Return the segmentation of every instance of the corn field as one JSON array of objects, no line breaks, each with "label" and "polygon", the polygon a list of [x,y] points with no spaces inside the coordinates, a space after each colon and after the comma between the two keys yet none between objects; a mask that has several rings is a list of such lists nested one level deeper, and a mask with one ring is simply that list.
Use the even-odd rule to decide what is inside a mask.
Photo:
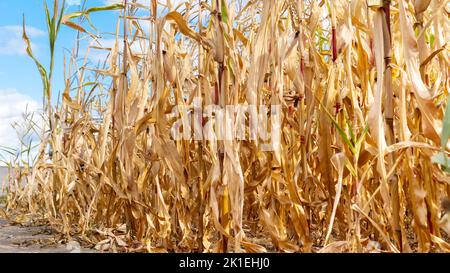
[{"label": "corn field", "polygon": [[[83,53],[77,45],[65,59],[65,89],[58,95],[52,84],[53,58],[47,69],[33,54],[24,24],[23,35],[28,54],[36,64],[42,79],[45,124],[41,135],[38,155],[30,165],[11,168],[6,213],[17,222],[28,220],[49,225],[67,240],[74,238],[86,246],[102,250],[125,252],[450,252],[450,158],[450,108],[447,104],[450,87],[450,3],[446,0],[308,0],[225,0],[147,1],[125,0],[107,6],[82,9],[74,13],[65,13],[64,1],[53,0],[50,8],[45,5],[51,53],[60,27],[68,27],[90,44]],[[110,14],[117,22],[114,42],[111,47],[103,46],[87,20],[99,13]],[[107,58],[99,65],[88,61],[92,49],[107,52]],[[258,135],[262,129],[272,132],[266,138]],[[218,126],[225,119],[226,129]],[[51,98],[57,95],[59,99],[54,103]]]}]

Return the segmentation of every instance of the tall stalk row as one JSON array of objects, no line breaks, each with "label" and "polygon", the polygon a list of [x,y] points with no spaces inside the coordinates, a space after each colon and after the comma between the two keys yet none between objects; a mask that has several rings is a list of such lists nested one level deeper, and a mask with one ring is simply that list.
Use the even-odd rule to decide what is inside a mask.
[{"label": "tall stalk row", "polygon": [[[33,55],[24,25],[24,39],[43,79],[43,88],[49,111],[46,118],[52,121],[47,134],[43,134],[41,148],[32,166],[15,170],[10,180],[7,212],[18,221],[41,219],[68,239],[75,239],[98,250],[152,252],[449,252],[450,244],[444,204],[449,190],[449,130],[447,108],[450,72],[448,44],[450,25],[448,1],[437,0],[425,1],[370,0],[308,1],[287,0],[253,1],[225,0],[168,2],[152,0],[146,4],[130,0],[104,7],[85,7],[77,13],[65,13],[64,2],[54,1],[54,13],[49,18],[50,47],[53,52],[60,23],[75,30],[83,40],[90,40],[83,62],[76,58],[83,47],[78,45],[70,59],[62,100],[52,106],[51,76]],[[84,20],[98,12],[109,13],[117,20],[113,42],[108,44]],[[97,66],[89,61],[94,49],[109,53],[104,66]],[[220,112],[230,106],[246,106],[247,110]],[[245,137],[220,138],[238,133],[242,131]],[[52,154],[48,154],[47,143],[52,143]],[[228,126],[217,126],[224,119]],[[259,131],[251,131],[257,124]]]}]

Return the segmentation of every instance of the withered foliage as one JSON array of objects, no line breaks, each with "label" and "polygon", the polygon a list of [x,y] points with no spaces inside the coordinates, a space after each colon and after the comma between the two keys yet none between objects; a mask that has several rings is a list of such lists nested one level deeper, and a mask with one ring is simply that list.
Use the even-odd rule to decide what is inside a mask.
[{"label": "withered foliage", "polygon": [[[77,19],[109,8],[100,8],[62,16],[61,22],[93,40],[82,65],[78,65],[72,56],[68,75],[75,75],[76,82],[68,76],[60,104],[53,108],[48,101],[50,133],[43,135],[39,155],[31,167],[16,169],[11,179],[7,210],[43,219],[64,236],[78,238],[101,249],[124,251],[261,252],[449,252],[448,201],[441,202],[450,192],[450,178],[447,173],[449,118],[444,118],[450,84],[449,46],[450,36],[450,7],[447,0],[390,1],[340,0],[333,1],[253,0],[176,1],[176,6],[166,2],[128,0],[109,9],[120,9],[115,40],[111,47],[103,48]],[[174,107],[182,105],[192,110],[195,97],[202,98],[202,105],[281,105],[281,138],[269,144],[272,149],[263,149],[267,143],[253,140],[173,140],[171,129],[177,119],[170,115]],[[95,48],[110,52],[103,68],[89,65],[89,51]],[[149,17],[138,17],[139,11],[148,11]],[[87,82],[88,75],[95,75],[96,82]]]}]

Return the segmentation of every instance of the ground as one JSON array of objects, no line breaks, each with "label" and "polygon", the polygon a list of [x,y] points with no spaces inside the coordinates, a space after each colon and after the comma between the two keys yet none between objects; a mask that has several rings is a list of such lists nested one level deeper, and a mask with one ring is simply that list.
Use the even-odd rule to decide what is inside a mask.
[{"label": "ground", "polygon": [[92,252],[96,252],[92,250],[81,248],[77,242],[72,241],[66,244],[58,243],[52,231],[46,226],[29,226],[14,225],[10,223],[0,215],[0,253],[69,253]]}]

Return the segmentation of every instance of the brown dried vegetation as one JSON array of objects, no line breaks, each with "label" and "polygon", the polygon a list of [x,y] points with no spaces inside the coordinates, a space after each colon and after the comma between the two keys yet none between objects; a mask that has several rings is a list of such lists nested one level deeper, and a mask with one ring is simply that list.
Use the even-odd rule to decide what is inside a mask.
[{"label": "brown dried vegetation", "polygon": [[[450,180],[444,164],[448,154],[449,118],[443,122],[450,84],[449,46],[450,32],[449,4],[447,0],[407,1],[296,1],[292,0],[242,1],[187,1],[176,7],[165,7],[155,0],[148,6],[129,0],[118,6],[123,16],[118,19],[116,38],[104,67],[88,66],[89,51],[81,67],[72,59],[68,75],[76,75],[76,85],[68,76],[61,103],[53,108],[48,101],[51,131],[43,137],[39,155],[31,167],[19,170],[11,181],[7,210],[45,219],[55,230],[68,237],[76,237],[99,248],[122,251],[279,252],[430,252],[450,252],[450,245],[445,234],[450,228],[440,201],[450,194]],[[281,141],[273,143],[273,151],[263,151],[261,141],[239,140],[215,141],[173,140],[169,131],[176,119],[168,115],[177,104],[193,108],[193,97],[201,97],[204,105],[261,105],[282,104]],[[87,30],[73,19],[89,13],[64,15],[61,22],[87,36]],[[86,83],[85,75],[95,74],[98,82]],[[137,18],[138,10],[149,11],[150,17]],[[21,178],[27,180],[24,185],[17,183]],[[51,148],[51,157],[45,150]]]}]

